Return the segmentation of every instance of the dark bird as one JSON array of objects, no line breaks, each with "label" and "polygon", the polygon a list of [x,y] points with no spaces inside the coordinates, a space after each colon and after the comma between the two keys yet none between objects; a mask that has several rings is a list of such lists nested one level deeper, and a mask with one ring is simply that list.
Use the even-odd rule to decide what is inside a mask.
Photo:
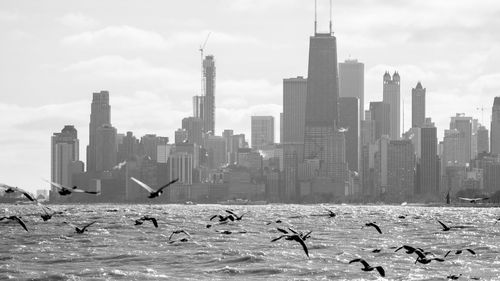
[{"label": "dark bird", "polygon": [[443,228],[442,231],[449,231],[451,228],[447,226],[443,223],[441,221],[437,220],[438,222],[442,227]]},{"label": "dark bird", "polygon": [[25,224],[19,217],[15,216],[10,216],[8,217],[1,217],[0,220],[1,221],[5,219],[6,219],[18,222],[27,232],[28,230]]},{"label": "dark bird", "polygon": [[73,224],[65,222],[67,224],[75,228],[76,233],[81,234],[82,234],[86,231],[88,231],[87,228],[97,222],[95,221],[94,221],[90,223],[86,225],[85,225],[81,228],[78,227]]},{"label": "dark bird", "polygon": [[7,193],[11,193],[18,192],[22,194],[29,200],[33,202],[37,202],[37,201],[34,196],[30,193],[20,188],[16,187],[9,186],[4,184],[0,184],[0,188],[1,187],[5,189],[4,192]]},{"label": "dark bird", "polygon": [[328,213],[327,215],[332,218],[337,216],[336,213],[329,209],[325,208],[324,208]]},{"label": "dark bird", "polygon": [[148,197],[149,198],[154,198],[159,196],[163,193],[163,189],[167,188],[167,187],[176,182],[179,180],[178,178],[173,180],[166,184],[162,186],[157,190],[152,189],[151,187],[144,183],[133,177],[130,178],[150,193]]},{"label": "dark bird", "polygon": [[239,221],[240,220],[241,220],[244,215],[248,213],[248,212],[243,214],[240,216],[237,215],[237,214],[230,210],[224,210],[228,213],[233,216],[234,216],[234,219]]},{"label": "dark bird", "polygon": [[232,215],[231,214],[226,216],[223,216],[219,214],[215,215],[214,215],[210,218],[210,222],[211,221],[216,218],[219,218],[219,222],[224,222],[228,220],[233,221],[235,220],[235,217]]},{"label": "dark bird", "polygon": [[230,234],[237,233],[241,234],[243,233],[247,233],[247,231],[238,231],[222,230],[216,230],[216,232],[223,234],[229,235]]},{"label": "dark bird", "polygon": [[366,223],[365,226],[368,227],[372,226],[373,227],[381,234],[382,234],[382,232],[379,226],[374,222],[369,222],[371,223]]},{"label": "dark bird", "polygon": [[136,219],[135,222],[134,226],[135,225],[142,225],[144,222],[142,220],[138,219]]},{"label": "dark bird", "polygon": [[[455,255],[459,255],[460,254],[465,250],[471,253],[472,255],[476,255],[475,251],[471,250],[473,249],[465,248],[467,249],[459,249],[455,251]],[[453,250],[451,250],[447,252],[444,256],[445,259],[452,251]]]},{"label": "dark bird", "polygon": [[304,241],[300,235],[298,234],[284,234],[286,235],[282,235],[279,237],[272,239],[271,242],[274,242],[279,240],[283,238],[285,238],[285,240],[291,241],[295,241],[299,243],[302,247],[307,257],[309,257],[308,250],[308,249]]},{"label": "dark bird", "polygon": [[58,189],[58,193],[62,196],[68,195],[75,192],[78,193],[84,193],[100,195],[100,192],[92,191],[88,191],[80,189],[76,186],[74,186],[71,188],[67,187],[57,183],[49,181],[46,182],[48,182],[53,186],[57,188]]},{"label": "dark bird", "polygon": [[472,198],[457,197],[459,198],[459,199],[470,202],[471,203],[478,203],[476,202],[481,201],[489,199],[489,197]]},{"label": "dark bird", "polygon": [[370,266],[365,260],[358,258],[350,261],[349,264],[356,262],[360,262],[364,267],[360,269],[364,271],[373,271],[375,268],[383,278],[384,276],[385,278],[385,272],[382,266],[378,266],[374,267]]},{"label": "dark bird", "polygon": [[419,256],[415,262],[415,264],[418,262],[423,264],[427,264],[434,260],[438,262],[444,262],[445,260],[441,258],[428,258]]},{"label": "dark bird", "polygon": [[169,238],[170,241],[171,239],[174,234],[178,234],[183,233],[188,236],[191,237],[191,235],[186,231],[182,229],[180,230],[176,230],[172,232]]},{"label": "dark bird", "polygon": [[382,251],[382,249],[375,249],[371,251],[374,253],[378,253]]},{"label": "dark bird", "polygon": [[293,233],[294,234],[299,235],[300,238],[304,241],[310,238],[310,233],[311,235],[312,231],[307,232],[309,233],[304,234],[303,232],[299,232],[289,227],[288,228],[289,231],[286,230],[281,228],[277,228],[277,230],[285,234],[289,234]]},{"label": "dark bird", "polygon": [[[40,215],[44,222],[45,221],[50,220],[54,215],[59,214],[63,214],[63,212],[59,211],[54,211],[48,207],[44,206],[39,203],[38,203],[41,207],[44,212],[45,213]],[[50,214],[49,212],[50,210]]]},{"label": "dark bird", "polygon": [[458,274],[460,275],[451,275],[447,276],[447,279],[455,280],[459,279],[462,274]]},{"label": "dark bird", "polygon": [[139,225],[143,223],[137,223],[137,221],[151,221],[156,228],[158,228],[158,224],[156,218],[148,216],[144,216],[138,220],[136,220],[136,225]]},{"label": "dark bird", "polygon": [[401,215],[397,217],[400,219],[404,219],[407,217],[403,215]]}]

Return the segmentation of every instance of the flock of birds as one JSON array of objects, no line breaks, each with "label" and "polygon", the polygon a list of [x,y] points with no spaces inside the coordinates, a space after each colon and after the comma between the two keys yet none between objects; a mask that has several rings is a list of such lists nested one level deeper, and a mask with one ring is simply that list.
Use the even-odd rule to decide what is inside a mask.
[{"label": "flock of birds", "polygon": [[[407,245],[403,245],[399,247],[391,247],[396,252],[403,250],[410,255],[415,254],[416,258],[415,263],[427,264],[433,261],[438,262],[444,262],[449,255],[459,255],[466,252],[476,256],[475,250],[469,248],[449,250],[443,257],[437,257],[431,252],[418,247]],[[290,227],[276,227],[276,229],[281,235],[271,240],[272,243],[281,240],[298,242],[309,259],[309,249],[305,241],[311,237],[312,231],[305,233],[296,230]],[[20,188],[2,184],[0,184],[0,188],[3,188],[5,193],[21,193],[30,201],[41,207],[43,213],[39,216],[45,221],[50,220],[54,215],[64,213],[62,212],[57,212],[42,204],[30,193]],[[233,210],[227,209],[224,214],[215,214],[209,217],[210,223],[206,225],[206,228],[210,228],[215,225],[225,225],[237,221],[241,221],[246,213],[239,215]],[[161,195],[165,188],[178,181],[178,179],[173,180],[157,189],[156,190],[135,178],[131,177],[132,180],[149,192],[148,198],[155,198]],[[76,187],[68,187],[49,181],[50,184],[58,189],[58,193],[62,196],[68,195],[74,192],[93,194],[99,194],[98,192],[82,190]],[[382,266],[371,266],[368,262],[361,258],[349,260],[349,264],[358,263],[363,264],[362,271],[371,271],[376,270],[380,276],[385,277],[386,273]],[[187,231],[181,229],[172,231],[169,237],[168,243],[187,242],[191,236]],[[63,223],[72,226],[77,234],[82,234],[98,221],[93,221],[82,226],[78,226],[68,222]],[[26,231],[28,231],[26,224],[19,216],[10,216],[0,217],[0,221],[6,220],[15,221]],[[135,225],[141,225],[146,221],[150,221],[158,229],[158,223],[156,218],[149,216],[144,216],[135,220]],[[371,227],[380,234],[384,234],[379,225],[375,222],[367,222],[360,228]],[[313,214],[310,216],[322,216],[334,218],[338,215],[333,211],[325,208],[326,213],[318,214]],[[438,220],[437,221],[441,226],[443,231],[449,231],[455,228],[464,228],[461,226],[449,226]],[[227,235],[238,233],[247,233],[245,231],[215,230],[216,232]],[[462,198],[474,203],[487,198]],[[457,275],[448,275],[447,279],[455,280],[460,278],[462,274]],[[176,240],[172,240],[173,235],[184,234],[183,238]],[[266,225],[275,224],[280,224],[283,222],[279,219],[272,222],[267,222]],[[378,253],[383,249],[375,249],[371,252]],[[479,280],[479,277],[468,277],[473,280]],[[404,219],[406,216],[399,216],[398,219]],[[499,222],[500,218],[495,220],[495,224]]]}]

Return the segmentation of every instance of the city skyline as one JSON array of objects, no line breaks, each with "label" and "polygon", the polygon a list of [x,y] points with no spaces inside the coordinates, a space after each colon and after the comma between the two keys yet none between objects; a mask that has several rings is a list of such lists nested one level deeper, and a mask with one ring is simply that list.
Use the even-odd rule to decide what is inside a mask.
[{"label": "city skyline", "polygon": [[[210,28],[203,29],[198,38],[188,38],[187,42],[193,45],[192,58],[182,52],[188,68],[190,74],[165,71],[162,64],[153,64],[143,57],[149,48],[161,47],[165,43],[162,35],[126,25],[106,27],[102,19],[95,19],[82,13],[65,13],[55,18],[72,25],[76,34],[66,36],[58,42],[68,49],[81,48],[88,52],[86,61],[80,59],[71,65],[63,66],[62,77],[70,75],[66,86],[52,86],[47,82],[40,83],[44,99],[26,99],[39,87],[14,82],[22,75],[22,67],[27,65],[21,60],[18,67],[10,68],[10,60],[0,69],[8,81],[0,90],[11,94],[2,94],[0,101],[6,120],[1,127],[2,141],[7,152],[7,162],[12,165],[3,164],[1,168],[9,174],[3,181],[33,190],[47,185],[39,181],[40,176],[48,175],[50,168],[48,164],[50,135],[68,124],[74,125],[79,132],[79,140],[88,140],[87,130],[89,110],[88,97],[94,91],[109,90],[113,113],[112,125],[120,132],[133,131],[135,135],[140,136],[150,133],[167,136],[173,141],[173,134],[183,118],[191,115],[192,109],[191,96],[199,93],[199,65],[196,47]],[[243,35],[235,41],[226,33],[214,32],[208,44],[208,54],[214,54],[217,60],[216,133],[229,128],[245,134],[250,138],[250,115],[271,115],[278,121],[282,102],[282,78],[306,74],[307,67],[307,38],[312,34],[312,13],[301,12],[304,22],[289,22],[302,32],[292,33],[295,40],[306,46],[298,49],[293,43],[287,46],[277,46],[301,59],[301,63],[293,64],[294,60],[283,62],[286,71],[278,72],[279,78],[264,74],[252,74],[248,71],[230,76],[227,72],[236,72],[236,66],[231,66],[223,49],[226,44],[236,48],[243,44],[263,44],[262,40],[253,41]],[[453,76],[446,67],[437,72],[439,67],[409,67],[401,60],[369,58],[370,48],[347,48],[352,36],[341,27],[346,25],[341,8],[345,3],[339,2],[333,9],[333,28],[337,37],[338,61],[343,62],[350,49],[356,50],[352,54],[366,66],[365,99],[365,109],[368,102],[382,100],[382,90],[381,79],[384,71],[398,71],[401,76],[401,96],[404,101],[405,123],[403,132],[407,130],[411,121],[411,88],[420,80],[427,87],[427,116],[431,117],[438,128],[438,136],[440,140],[451,116],[458,112],[463,112],[478,119],[484,126],[489,127],[489,118],[482,120],[484,113],[476,109],[484,107],[488,117],[492,105],[493,97],[499,94],[500,85],[493,80],[500,74],[483,70],[488,68],[486,63],[481,74],[476,74],[476,83],[464,84],[466,90],[470,89],[480,92],[479,103],[467,96],[459,104],[437,102],[444,109],[436,110],[436,102],[450,96],[450,94],[440,95],[443,90],[443,85],[436,86],[435,78]],[[156,45],[136,46],[139,51],[124,51],[127,55],[105,55],[113,52],[109,50],[97,50],[93,45],[117,35],[119,39],[158,34]],[[160,80],[159,76],[174,77],[179,74],[185,75],[179,79],[184,83],[178,92],[187,94],[176,95],[172,89],[154,91],[140,90],[140,84]],[[40,68],[31,68],[32,73],[25,74],[29,83],[37,80],[30,76],[39,75],[53,82],[58,80],[51,65],[38,65],[47,67],[47,73],[42,73]],[[6,13],[3,3],[0,7],[0,20],[12,24],[23,19],[23,12]],[[35,40],[26,34],[6,32],[17,38],[9,37],[7,49],[19,40]],[[324,1],[319,1],[320,10],[319,31],[324,30],[327,25]],[[135,90],[131,92],[120,88],[117,83],[127,84],[127,78]],[[67,97],[61,95],[70,91],[71,82],[76,82],[75,95]],[[17,170],[23,167],[30,167],[30,173],[23,178]],[[236,116],[238,121],[226,123],[229,115],[242,110]],[[230,96],[253,92],[257,92],[257,100],[253,94],[246,98]],[[273,56],[256,59],[255,65],[263,64]],[[82,74],[88,70],[92,74],[87,81],[83,81]],[[79,155],[85,155],[82,151],[88,143],[82,141]],[[163,108],[165,104],[171,104],[170,109],[177,108],[174,112]],[[29,162],[23,153],[33,156],[34,161]],[[2,33],[10,30],[8,25],[0,29]],[[24,158],[24,165],[13,156]],[[275,135],[279,136],[279,126],[275,126]],[[490,53],[488,59],[493,61],[495,54]],[[255,61],[255,57],[250,53],[245,55]],[[84,46],[75,46],[79,39]],[[109,41],[103,45],[105,49],[109,47]],[[312,11],[311,7],[305,7],[305,11]],[[452,92],[451,97],[460,97]],[[134,56],[126,52],[139,53]],[[470,25],[482,26],[476,22]],[[84,31],[92,25],[91,31]],[[276,5],[259,2],[263,5]],[[249,107],[251,98],[254,104]],[[55,61],[56,66],[62,63]],[[370,82],[375,78],[377,83]],[[291,6],[298,9],[297,4]],[[178,107],[172,105],[179,103]]]}]

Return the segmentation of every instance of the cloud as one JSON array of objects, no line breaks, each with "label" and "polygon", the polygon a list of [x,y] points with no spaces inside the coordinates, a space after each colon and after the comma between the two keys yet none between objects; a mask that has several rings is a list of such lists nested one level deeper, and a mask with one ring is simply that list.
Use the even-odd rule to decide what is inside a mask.
[{"label": "cloud", "polygon": [[68,13],[58,19],[58,22],[62,24],[71,28],[80,29],[85,29],[92,28],[96,27],[99,23],[97,20],[90,17],[88,17],[80,13]]},{"label": "cloud", "polygon": [[168,48],[169,44],[162,35],[156,32],[149,31],[126,25],[120,26],[109,26],[96,31],[87,31],[79,34],[68,36],[62,39],[62,44],[66,46],[81,47],[120,48],[121,49],[149,48],[156,49]]},{"label": "cloud", "polygon": [[17,21],[20,17],[18,13],[16,12],[8,11],[4,10],[0,10],[0,21],[9,22]]}]

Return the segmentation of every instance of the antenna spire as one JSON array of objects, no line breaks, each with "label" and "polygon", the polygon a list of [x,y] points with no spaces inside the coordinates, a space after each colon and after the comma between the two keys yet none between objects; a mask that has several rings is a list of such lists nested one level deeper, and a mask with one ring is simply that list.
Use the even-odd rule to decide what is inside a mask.
[{"label": "antenna spire", "polygon": [[330,0],[330,14],[329,29],[331,35],[332,33],[332,0]]},{"label": "antenna spire", "polygon": [[315,0],[314,13],[314,33],[316,36],[317,32],[317,0]]}]

